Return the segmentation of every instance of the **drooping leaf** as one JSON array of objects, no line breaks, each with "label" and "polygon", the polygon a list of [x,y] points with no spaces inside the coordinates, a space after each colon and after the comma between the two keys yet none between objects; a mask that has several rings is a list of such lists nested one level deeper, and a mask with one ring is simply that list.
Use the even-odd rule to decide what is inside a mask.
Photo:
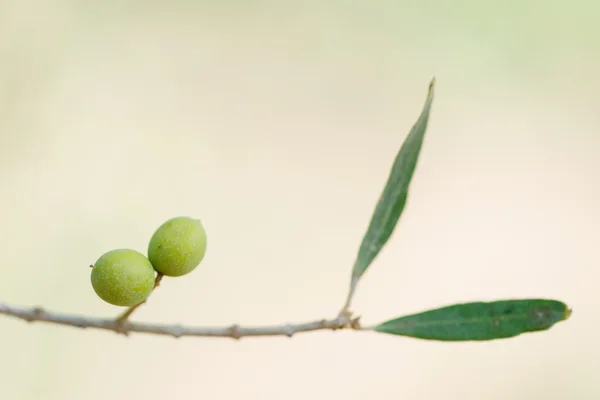
[{"label": "drooping leaf", "polygon": [[433,78],[429,86],[428,95],[422,112],[406,138],[397,155],[394,162],[386,184],[373,213],[370,224],[363,238],[353,269],[352,277],[356,280],[361,277],[376,257],[390,237],[406,204],[409,186],[416,166],[429,119],[430,110],[434,95],[435,78]]},{"label": "drooping leaf", "polygon": [[443,341],[479,341],[499,339],[513,337],[528,332],[541,331],[549,329],[556,323],[568,319],[572,312],[565,303],[556,300],[540,299],[522,299],[520,300],[503,300],[491,302],[478,302],[458,304],[397,318],[380,324],[370,329],[377,332],[423,339]]}]

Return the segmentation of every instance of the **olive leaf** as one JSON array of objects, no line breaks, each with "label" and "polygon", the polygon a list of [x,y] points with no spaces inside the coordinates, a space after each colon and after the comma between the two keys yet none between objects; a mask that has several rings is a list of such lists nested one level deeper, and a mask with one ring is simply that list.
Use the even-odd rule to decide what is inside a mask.
[{"label": "olive leaf", "polygon": [[519,300],[502,300],[490,302],[475,302],[452,305],[390,320],[370,328],[373,331],[389,334],[424,339],[442,341],[482,341],[514,337],[523,333],[548,330],[556,323],[568,319],[573,311],[564,303],[556,300],[542,299],[521,299]]},{"label": "olive leaf", "polygon": [[434,93],[435,77],[430,83],[426,102],[418,119],[407,136],[396,157],[386,184],[374,211],[370,224],[360,246],[356,260],[353,267],[352,277],[355,282],[361,277],[389,239],[405,207],[410,183],[418,160],[427,126]]}]

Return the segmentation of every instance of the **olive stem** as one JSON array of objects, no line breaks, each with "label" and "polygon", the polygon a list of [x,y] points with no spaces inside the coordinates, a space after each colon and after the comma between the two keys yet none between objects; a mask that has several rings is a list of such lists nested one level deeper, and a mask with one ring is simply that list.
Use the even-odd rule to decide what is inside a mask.
[{"label": "olive stem", "polygon": [[350,285],[346,300],[343,306],[338,315],[338,317],[346,317],[350,318],[352,314],[350,310],[351,305],[353,298],[355,294],[358,283],[360,277],[353,275],[351,279]]},{"label": "olive stem", "polygon": [[[146,302],[148,298],[145,299],[145,300],[131,307],[130,307],[115,320],[117,327],[118,332],[127,335],[129,330],[127,322],[128,319],[135,311],[138,308]],[[158,272],[155,280],[153,288],[151,293],[159,286],[161,281],[163,277],[162,273]]]}]

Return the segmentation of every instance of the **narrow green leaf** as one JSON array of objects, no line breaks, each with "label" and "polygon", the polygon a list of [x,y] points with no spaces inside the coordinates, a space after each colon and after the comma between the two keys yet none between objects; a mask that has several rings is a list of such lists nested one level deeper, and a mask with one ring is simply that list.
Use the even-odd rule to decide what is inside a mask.
[{"label": "narrow green leaf", "polygon": [[538,299],[523,299],[521,300],[505,300],[490,302],[476,302],[453,305],[387,321],[370,329],[377,332],[423,339],[446,341],[482,341],[513,337],[528,332],[541,331],[549,329],[556,323],[568,319],[572,312],[565,303],[556,300]]},{"label": "narrow green leaf", "polygon": [[362,241],[353,269],[352,277],[356,280],[362,276],[388,240],[392,233],[405,206],[409,187],[417,162],[426,130],[434,94],[435,77],[430,84],[427,99],[419,117],[406,138],[397,155],[394,162],[386,184],[374,211],[370,224]]}]

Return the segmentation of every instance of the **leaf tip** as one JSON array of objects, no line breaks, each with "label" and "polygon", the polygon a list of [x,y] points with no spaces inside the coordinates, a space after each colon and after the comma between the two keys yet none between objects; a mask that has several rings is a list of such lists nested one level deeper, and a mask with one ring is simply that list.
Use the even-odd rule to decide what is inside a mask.
[{"label": "leaf tip", "polygon": [[573,309],[566,306],[565,315],[562,319],[562,321],[566,321],[567,320],[571,317],[573,310]]}]

